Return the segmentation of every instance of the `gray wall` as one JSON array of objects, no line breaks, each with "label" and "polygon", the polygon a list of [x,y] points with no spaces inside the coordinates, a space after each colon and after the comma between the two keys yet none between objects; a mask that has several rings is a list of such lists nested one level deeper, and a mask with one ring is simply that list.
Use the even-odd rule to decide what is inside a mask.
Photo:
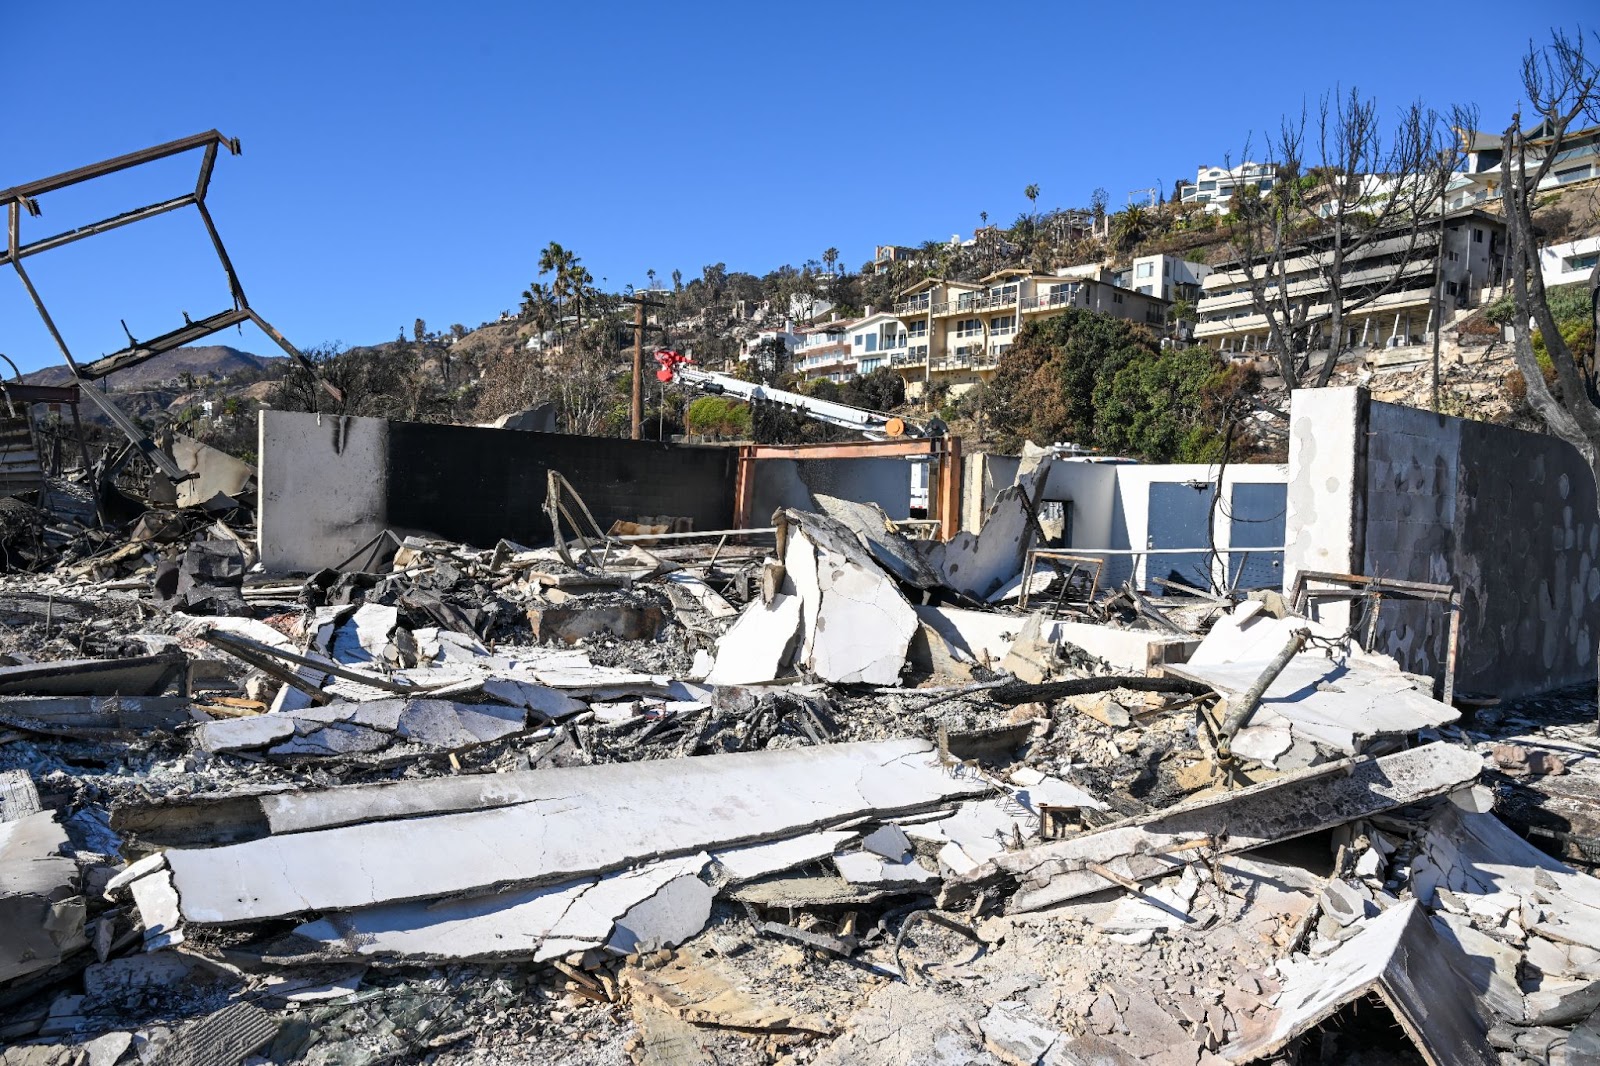
[{"label": "gray wall", "polygon": [[[1293,401],[1287,543],[1291,544],[1287,588],[1296,568],[1343,571],[1401,579],[1452,583],[1462,592],[1463,606],[1456,686],[1460,693],[1517,696],[1596,681],[1595,643],[1600,630],[1600,532],[1593,475],[1578,451],[1556,438],[1372,401],[1359,389],[1297,390]],[[1445,653],[1443,616],[1426,606],[1389,603],[1382,608],[1377,644],[1409,670],[1434,675]]]}]

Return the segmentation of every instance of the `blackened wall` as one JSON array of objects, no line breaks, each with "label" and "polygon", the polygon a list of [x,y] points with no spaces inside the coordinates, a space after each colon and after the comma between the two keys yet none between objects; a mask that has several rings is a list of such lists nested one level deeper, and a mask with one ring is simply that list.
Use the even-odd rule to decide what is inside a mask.
[{"label": "blackened wall", "polygon": [[488,548],[504,537],[531,545],[548,541],[551,532],[543,510],[549,469],[556,469],[572,483],[604,529],[614,520],[661,514],[688,517],[696,529],[726,529],[733,523],[737,450],[469,427],[392,422],[376,419],[262,411],[259,443],[261,496],[258,535],[263,563],[271,573],[307,572],[341,563],[383,530],[427,534]]},{"label": "blackened wall", "polygon": [[532,545],[552,536],[544,508],[549,470],[557,470],[576,488],[603,530],[616,520],[635,521],[646,514],[690,517],[694,529],[727,529],[733,522],[736,453],[733,449],[429,424],[396,422],[389,425],[386,516],[392,528],[422,530],[445,538],[487,548],[503,537]]}]

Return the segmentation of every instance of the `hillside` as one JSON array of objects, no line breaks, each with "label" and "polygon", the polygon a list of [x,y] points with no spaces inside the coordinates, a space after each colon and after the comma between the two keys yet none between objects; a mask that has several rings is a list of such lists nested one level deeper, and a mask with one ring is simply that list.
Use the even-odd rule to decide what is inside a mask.
[{"label": "hillside", "polygon": [[[140,365],[116,372],[107,379],[110,389],[117,391],[143,389],[178,380],[186,372],[197,378],[212,376],[220,379],[245,374],[259,374],[272,369],[284,360],[284,356],[261,356],[224,345],[209,345],[181,348],[159,355]],[[70,373],[64,363],[43,368],[25,375],[24,380],[32,384],[66,384],[70,379]]]}]

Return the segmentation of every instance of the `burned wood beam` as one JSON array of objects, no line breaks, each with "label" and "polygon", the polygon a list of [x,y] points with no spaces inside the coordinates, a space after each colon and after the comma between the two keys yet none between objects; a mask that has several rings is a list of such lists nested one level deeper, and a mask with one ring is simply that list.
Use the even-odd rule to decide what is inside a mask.
[{"label": "burned wood beam", "polygon": [[[1035,702],[1047,702],[1072,696],[1092,694],[1118,689],[1197,696],[1211,695],[1215,691],[1211,686],[1183,677],[1113,676],[1070,679],[1034,684],[1015,682],[991,688],[988,695],[996,701],[1008,705]],[[909,694],[916,695],[918,690],[911,690]]]}]

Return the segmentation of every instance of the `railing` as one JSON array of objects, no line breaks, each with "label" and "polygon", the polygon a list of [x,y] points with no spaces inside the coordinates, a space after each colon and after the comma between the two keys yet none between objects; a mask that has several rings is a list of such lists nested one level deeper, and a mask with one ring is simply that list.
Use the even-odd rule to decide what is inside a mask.
[{"label": "railing", "polygon": [[931,298],[928,294],[923,296],[900,302],[894,305],[894,314],[906,314],[929,310]]},{"label": "railing", "polygon": [[956,305],[956,311],[976,311],[994,308],[1015,306],[1016,300],[1016,289],[1009,292],[997,294],[989,293],[978,295],[967,295],[957,298]]},{"label": "railing", "polygon": [[1040,294],[1024,298],[1021,302],[1021,311],[1026,311],[1069,306],[1076,302],[1077,290],[1072,290]]}]

